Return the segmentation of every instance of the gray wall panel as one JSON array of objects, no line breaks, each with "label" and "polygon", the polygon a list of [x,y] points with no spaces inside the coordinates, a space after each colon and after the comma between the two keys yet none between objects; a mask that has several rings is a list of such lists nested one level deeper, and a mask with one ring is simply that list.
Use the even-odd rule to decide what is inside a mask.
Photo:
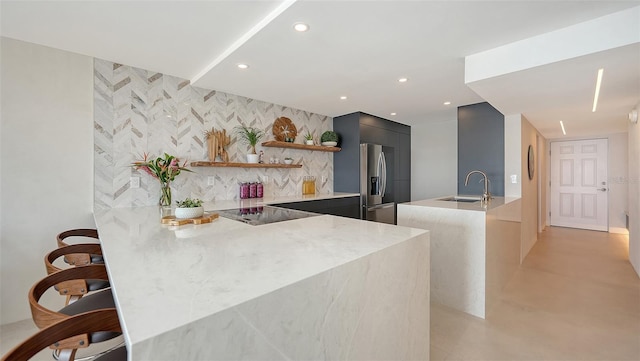
[{"label": "gray wall panel", "polygon": [[483,183],[479,181],[483,178],[477,174],[470,176],[469,185],[465,187],[464,183],[466,175],[473,170],[479,170],[486,173],[490,181],[490,192],[495,196],[504,196],[504,116],[487,102],[460,107],[458,109],[458,194],[473,195],[481,195],[483,191]]}]

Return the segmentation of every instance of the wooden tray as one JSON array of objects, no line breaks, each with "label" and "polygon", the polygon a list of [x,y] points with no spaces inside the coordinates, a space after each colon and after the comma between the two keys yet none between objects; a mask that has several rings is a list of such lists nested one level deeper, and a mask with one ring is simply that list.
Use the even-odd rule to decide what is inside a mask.
[{"label": "wooden tray", "polygon": [[161,218],[161,223],[173,226],[179,226],[187,224],[193,224],[198,225],[207,223],[211,223],[211,222],[219,217],[218,213],[205,213],[202,217],[192,218],[178,219],[174,216],[166,216]]}]

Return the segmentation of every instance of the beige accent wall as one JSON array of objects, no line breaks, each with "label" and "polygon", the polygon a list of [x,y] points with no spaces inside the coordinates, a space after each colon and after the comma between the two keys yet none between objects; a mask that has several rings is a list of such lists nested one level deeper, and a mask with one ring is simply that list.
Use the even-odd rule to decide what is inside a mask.
[{"label": "beige accent wall", "polygon": [[546,181],[546,174],[541,174],[541,169],[536,165],[533,179],[529,179],[528,174],[528,149],[530,145],[533,147],[536,160],[541,157],[540,148],[538,144],[538,138],[543,139],[539,133],[523,115],[521,121],[521,157],[522,163],[521,167],[522,181],[521,185],[522,199],[521,248],[521,263],[537,241],[538,237],[538,200],[539,192],[538,187],[539,181]]},{"label": "beige accent wall", "polygon": [[[629,123],[628,128],[628,168],[629,176],[628,189],[629,235],[629,259],[639,277],[640,275],[640,123]],[[640,102],[634,108],[640,113]]]},{"label": "beige accent wall", "polygon": [[[538,232],[542,231],[546,225],[547,201],[547,193],[544,185],[548,183],[548,154],[547,141],[527,119],[521,114],[505,115],[505,196],[510,197],[521,197],[520,259],[521,263],[538,240]],[[528,151],[529,145],[533,146],[535,157],[535,167],[533,179],[528,178]],[[517,183],[511,183],[511,175],[516,175]]]},{"label": "beige accent wall", "polygon": [[[32,284],[45,276],[43,256],[56,247],[55,237],[57,233],[70,228],[95,227],[92,214],[93,206],[93,100],[92,58],[46,47],[2,37],[0,41],[1,51],[1,142],[0,165],[1,173],[0,226],[0,323],[5,324],[31,317],[27,301],[27,294]],[[51,299],[44,299],[47,305],[55,307],[50,301],[62,301],[62,297],[53,294]]]}]

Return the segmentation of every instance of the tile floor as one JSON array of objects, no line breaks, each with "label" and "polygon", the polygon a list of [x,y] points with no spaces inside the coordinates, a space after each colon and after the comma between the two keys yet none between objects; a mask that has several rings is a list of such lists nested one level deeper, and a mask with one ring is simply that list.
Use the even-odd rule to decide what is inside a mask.
[{"label": "tile floor", "polygon": [[[549,227],[540,236],[538,241],[505,289],[499,302],[488,312],[486,321],[434,303],[431,308],[431,360],[640,360],[640,280],[628,261],[628,237],[624,235],[553,227]],[[26,320],[0,327],[0,355],[37,330],[30,320]],[[45,349],[35,360],[51,360],[51,352]]]},{"label": "tile floor", "polygon": [[640,280],[628,260],[628,236],[623,235],[555,227],[549,227],[540,235],[539,240],[524,261],[520,268],[504,289],[500,299],[483,320],[437,304],[431,306],[431,360],[640,360]]}]

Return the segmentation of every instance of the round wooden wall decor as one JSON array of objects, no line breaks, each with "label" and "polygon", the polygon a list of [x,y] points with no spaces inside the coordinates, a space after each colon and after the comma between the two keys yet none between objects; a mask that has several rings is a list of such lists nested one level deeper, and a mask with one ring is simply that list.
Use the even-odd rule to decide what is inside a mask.
[{"label": "round wooden wall decor", "polygon": [[274,121],[273,128],[273,135],[277,141],[286,141],[288,137],[288,139],[294,139],[297,135],[297,130],[294,124],[289,118],[285,117],[279,117]]},{"label": "round wooden wall decor", "polygon": [[534,151],[532,145],[529,145],[528,150],[528,176],[530,180],[532,180],[534,175],[535,167]]}]

